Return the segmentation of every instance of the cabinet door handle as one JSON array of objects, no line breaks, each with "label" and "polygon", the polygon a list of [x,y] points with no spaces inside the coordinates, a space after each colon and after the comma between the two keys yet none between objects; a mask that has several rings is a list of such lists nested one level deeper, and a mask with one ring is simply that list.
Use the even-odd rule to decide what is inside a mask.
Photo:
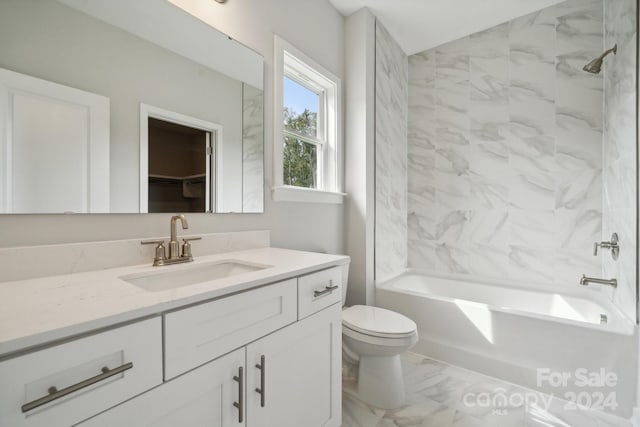
[{"label": "cabinet door handle", "polygon": [[132,368],[134,363],[130,362],[113,369],[106,367],[102,367],[102,373],[67,387],[60,390],[53,386],[48,389],[49,394],[25,404],[21,408],[23,413],[27,412],[68,395],[72,393],[109,378]]},{"label": "cabinet door handle", "polygon": [[332,293],[333,291],[338,289],[340,287],[337,285],[333,286],[333,282],[331,279],[326,287],[325,285],[325,289],[320,291],[316,290],[313,293],[314,298],[315,298],[328,294]]},{"label": "cabinet door handle", "polygon": [[260,399],[261,407],[265,407],[265,377],[266,371],[265,356],[262,354],[260,364],[256,364],[255,367],[261,371],[260,374],[261,384],[260,388],[256,388],[255,391],[260,395]]},{"label": "cabinet door handle", "polygon": [[238,410],[238,422],[241,423],[243,422],[244,402],[244,376],[243,367],[239,367],[239,371],[238,376],[234,376],[233,379],[238,382],[239,386],[238,401],[233,404]]}]

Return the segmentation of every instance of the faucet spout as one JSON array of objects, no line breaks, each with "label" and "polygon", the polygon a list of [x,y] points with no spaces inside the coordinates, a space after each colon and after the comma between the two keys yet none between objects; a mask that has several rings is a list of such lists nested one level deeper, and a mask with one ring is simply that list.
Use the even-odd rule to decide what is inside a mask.
[{"label": "faucet spout", "polygon": [[171,217],[170,226],[170,231],[169,254],[169,259],[176,259],[180,257],[178,241],[177,240],[177,221],[180,220],[182,228],[187,229],[189,228],[187,220],[184,214],[179,214]]},{"label": "faucet spout", "polygon": [[614,287],[612,288],[617,288],[617,279],[614,278],[610,279],[604,279],[588,277],[587,276],[583,274],[580,280],[580,285],[586,286],[590,283],[599,284]]},{"label": "faucet spout", "polygon": [[181,225],[183,229],[187,229],[189,228],[187,220],[184,214],[180,214],[171,217],[171,223],[170,221],[171,231],[171,241],[176,241],[177,239],[177,220],[181,220]]}]

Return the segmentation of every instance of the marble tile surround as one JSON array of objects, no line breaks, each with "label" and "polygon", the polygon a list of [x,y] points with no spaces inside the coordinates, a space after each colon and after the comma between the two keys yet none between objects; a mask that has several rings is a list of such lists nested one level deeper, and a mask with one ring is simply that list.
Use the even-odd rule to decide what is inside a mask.
[{"label": "marble tile surround", "polygon": [[[141,240],[169,239],[165,236],[156,238],[135,239],[38,246],[0,248],[0,287],[5,282],[57,275],[78,273],[111,268],[152,263],[155,249],[155,245],[140,245]],[[194,257],[270,246],[270,232],[266,230],[252,231],[200,234],[203,240],[191,242]],[[195,236],[197,235],[184,233],[180,237]]]},{"label": "marble tile surround", "polygon": [[486,277],[575,286],[581,274],[601,276],[601,259],[592,256],[592,245],[602,237],[602,199],[603,75],[590,75],[580,68],[603,51],[603,0],[570,0],[435,48],[409,57],[408,166],[408,267]]},{"label": "marble tile surround", "polygon": [[618,44],[617,54],[608,56],[603,68],[605,75],[604,141],[605,140],[603,180],[604,186],[603,240],[609,240],[612,232],[617,232],[620,239],[621,252],[618,260],[614,261],[605,250],[603,257],[604,277],[617,277],[619,285],[613,295],[614,301],[630,319],[636,319],[636,267],[635,241],[636,203],[635,172],[636,146],[635,123],[636,52],[637,26],[635,21],[637,4],[635,0],[605,0],[605,48]]},{"label": "marble tile surround", "polygon": [[264,211],[263,158],[264,147],[263,136],[263,118],[264,114],[263,107],[263,91],[247,84],[243,84],[243,157],[242,162],[243,172],[242,195],[243,193],[242,211],[246,213],[260,213]]},{"label": "marble tile surround", "polygon": [[[401,354],[407,399],[406,405],[396,410],[384,410],[369,406],[358,399],[356,391],[357,377],[357,367],[348,363],[343,363],[343,419],[342,427],[402,427],[406,426],[429,427],[632,427],[629,421],[600,412],[570,408],[566,408],[566,402],[556,399],[549,400],[550,396],[532,392],[511,384],[467,370],[435,361],[413,353]],[[465,404],[465,395],[479,395],[486,392],[490,396],[507,396],[507,405],[480,407]],[[519,395],[528,397],[530,402],[540,402],[536,405],[510,404],[517,400],[510,397]],[[548,408],[544,402],[551,402]]]},{"label": "marble tile surround", "polygon": [[407,143],[408,89],[408,58],[382,25],[377,21],[376,26],[376,190],[375,201],[376,205],[375,238],[375,278],[380,280],[405,268],[407,263]]}]

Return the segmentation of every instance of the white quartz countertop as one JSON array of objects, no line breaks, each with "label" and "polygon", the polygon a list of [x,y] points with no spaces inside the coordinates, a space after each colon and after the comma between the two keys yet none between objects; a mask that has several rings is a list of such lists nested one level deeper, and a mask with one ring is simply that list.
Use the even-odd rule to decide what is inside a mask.
[{"label": "white quartz countertop", "polygon": [[[152,268],[150,259],[148,264],[79,273],[0,283],[0,357],[51,342],[83,334],[88,332],[171,310],[183,306],[227,295],[329,267],[349,263],[349,257],[271,248],[261,248],[197,257],[193,263]],[[148,291],[120,279],[119,277],[138,273],[171,271],[207,263],[234,260],[271,266],[267,268],[201,283],[157,292]]]}]

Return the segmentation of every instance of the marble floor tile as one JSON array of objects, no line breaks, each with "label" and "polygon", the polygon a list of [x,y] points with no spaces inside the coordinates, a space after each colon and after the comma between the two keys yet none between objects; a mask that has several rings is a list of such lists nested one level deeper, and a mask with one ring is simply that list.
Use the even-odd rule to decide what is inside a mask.
[{"label": "marble floor tile", "polygon": [[406,393],[406,404],[394,410],[385,410],[373,407],[359,400],[357,394],[357,364],[344,360],[343,365],[343,427],[632,427],[628,421],[608,414],[589,410],[567,409],[566,402],[472,371],[442,363],[414,353],[407,352],[401,355]]}]

